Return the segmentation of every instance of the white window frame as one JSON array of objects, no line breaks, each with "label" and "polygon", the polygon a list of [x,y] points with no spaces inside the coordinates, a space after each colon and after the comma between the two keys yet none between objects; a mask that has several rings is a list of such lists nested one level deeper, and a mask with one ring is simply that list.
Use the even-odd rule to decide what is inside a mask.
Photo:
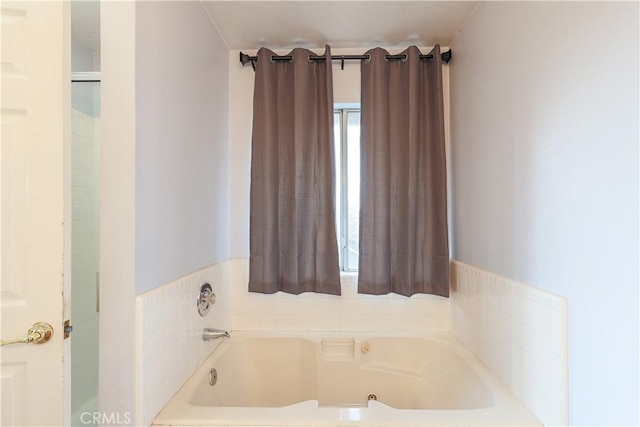
[{"label": "white window frame", "polygon": [[356,112],[361,113],[360,104],[334,104],[334,114],[339,114],[340,118],[340,140],[336,141],[335,148],[340,150],[340,164],[336,164],[336,171],[339,171],[336,181],[336,192],[340,200],[336,200],[336,227],[341,271],[348,272],[358,272],[357,268],[349,268],[347,260],[349,259],[348,240],[349,231],[348,214],[348,173],[349,169],[348,146],[348,112]]}]

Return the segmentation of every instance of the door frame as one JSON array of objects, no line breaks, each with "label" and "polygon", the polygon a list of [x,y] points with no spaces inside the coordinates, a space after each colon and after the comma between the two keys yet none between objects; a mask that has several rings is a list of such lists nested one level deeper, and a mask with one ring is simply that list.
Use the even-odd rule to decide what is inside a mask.
[{"label": "door frame", "polygon": [[135,21],[136,1],[103,1],[100,5],[101,49],[101,123],[100,265],[99,380],[98,405],[101,415],[134,422],[135,394],[142,385],[136,383],[135,372],[136,354],[135,289],[135,228],[136,216],[135,193],[135,129],[136,115],[135,92],[136,73],[135,64]]}]

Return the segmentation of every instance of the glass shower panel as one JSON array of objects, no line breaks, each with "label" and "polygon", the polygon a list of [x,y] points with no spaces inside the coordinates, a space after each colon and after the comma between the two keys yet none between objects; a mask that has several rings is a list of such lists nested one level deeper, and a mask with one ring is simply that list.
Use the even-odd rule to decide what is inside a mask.
[{"label": "glass shower panel", "polygon": [[99,185],[100,163],[100,83],[84,76],[82,81],[73,80],[72,87],[71,198],[72,202],[71,217],[71,311],[74,330],[71,336],[71,409],[73,426],[81,426],[92,425],[92,414],[98,411],[98,324],[99,320],[98,305],[99,236]]}]

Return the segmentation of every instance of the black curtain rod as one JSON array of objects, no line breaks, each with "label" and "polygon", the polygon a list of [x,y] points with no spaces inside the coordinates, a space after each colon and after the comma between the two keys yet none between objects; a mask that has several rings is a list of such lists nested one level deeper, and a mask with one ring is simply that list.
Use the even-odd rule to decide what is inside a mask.
[{"label": "black curtain rod", "polygon": [[[344,60],[369,60],[371,56],[367,54],[365,55],[331,55],[331,61],[341,61],[341,68],[344,69]],[[258,60],[258,56],[250,56],[241,52],[240,51],[239,58],[243,66],[250,62],[255,71],[255,64]],[[285,55],[281,56],[277,55],[272,55],[271,58],[274,61],[289,61],[293,60],[293,55]],[[452,57],[452,52],[450,49],[441,53],[441,58],[444,63],[448,64]],[[406,59],[406,55],[399,54],[401,55],[386,55],[386,59],[391,60],[402,60]],[[314,56],[310,55],[308,60],[317,61],[327,60],[326,56]],[[426,60],[433,59],[433,54],[428,54],[426,55],[420,55],[420,60]]]}]

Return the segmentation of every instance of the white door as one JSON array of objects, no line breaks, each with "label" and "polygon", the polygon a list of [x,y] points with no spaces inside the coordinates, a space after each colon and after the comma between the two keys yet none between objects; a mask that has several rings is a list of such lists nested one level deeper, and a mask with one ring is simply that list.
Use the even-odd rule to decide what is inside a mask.
[{"label": "white door", "polygon": [[68,5],[61,1],[11,2],[1,1],[1,78],[0,209],[0,279],[1,299],[0,332],[2,340],[16,339],[26,335],[28,329],[36,322],[46,322],[54,327],[53,337],[44,344],[14,344],[0,347],[1,373],[1,422],[3,426],[62,425],[63,414],[63,146],[68,124],[67,105],[69,94],[66,36],[68,29],[66,18]]}]

